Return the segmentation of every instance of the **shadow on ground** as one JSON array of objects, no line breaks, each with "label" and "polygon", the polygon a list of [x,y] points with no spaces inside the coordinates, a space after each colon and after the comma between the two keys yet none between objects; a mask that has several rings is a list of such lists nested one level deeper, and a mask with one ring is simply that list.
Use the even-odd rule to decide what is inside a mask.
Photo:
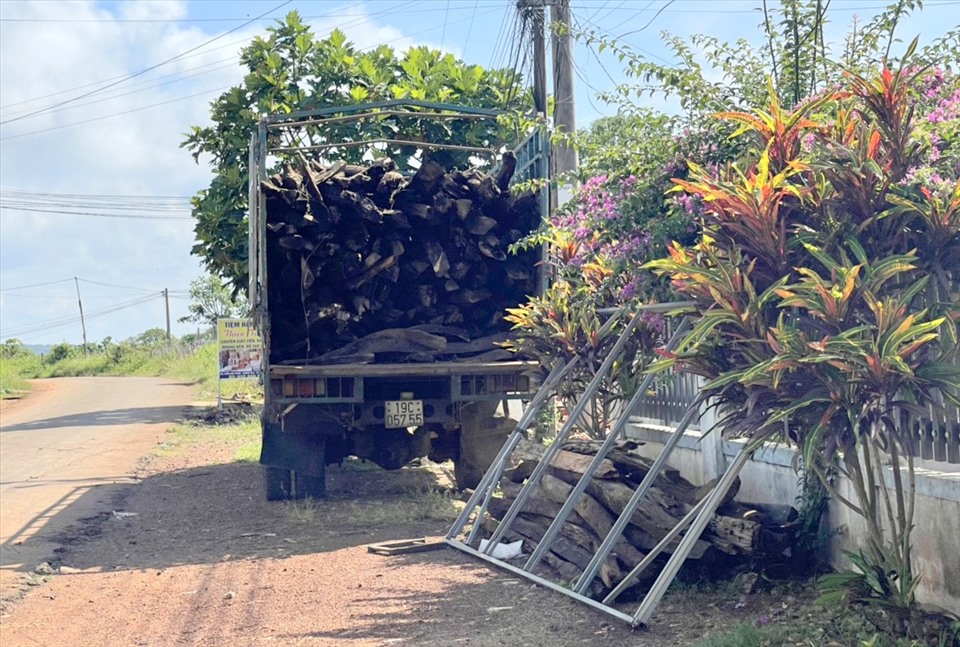
[{"label": "shadow on ground", "polygon": [[297,502],[266,502],[264,495],[263,471],[254,463],[229,463],[156,474],[135,485],[119,486],[113,494],[114,509],[83,520],[56,535],[58,562],[80,569],[157,569],[186,564],[203,564],[262,557],[278,557],[334,551],[347,547],[387,540],[445,532],[448,520],[418,520],[396,521],[423,505],[424,495],[438,514],[446,504],[452,512],[452,503],[428,492],[439,488],[436,474],[420,469],[406,469],[395,472],[330,471],[327,498]]},{"label": "shadow on ground", "polygon": [[181,405],[169,406],[130,408],[125,408],[54,417],[1,427],[0,432],[33,431],[72,427],[87,427],[124,425],[150,423],[166,423],[172,420],[198,414],[204,409],[197,407],[185,407]]}]

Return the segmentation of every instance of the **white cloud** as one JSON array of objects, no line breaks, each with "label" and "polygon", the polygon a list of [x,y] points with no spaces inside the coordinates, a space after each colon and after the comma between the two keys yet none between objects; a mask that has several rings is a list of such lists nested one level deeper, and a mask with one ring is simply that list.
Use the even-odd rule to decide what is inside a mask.
[{"label": "white cloud", "polygon": [[[231,33],[199,51],[111,88],[48,112],[0,126],[0,182],[4,189],[42,193],[161,195],[190,196],[209,183],[207,166],[196,164],[180,144],[189,126],[208,122],[209,103],[226,87],[241,81],[242,69],[224,62],[264,28],[262,23]],[[117,17],[127,20],[176,20],[187,15],[188,3],[163,1],[122,2],[115,6],[115,14],[90,1],[48,2],[0,2],[3,18],[47,19],[43,22],[3,22],[0,27],[0,122],[64,101],[191,49],[218,35],[183,22],[115,22]],[[188,253],[194,241],[191,221],[136,220],[35,213],[5,209],[0,212],[0,289],[74,277],[153,290],[186,290],[190,281],[203,273],[198,259]],[[0,336],[39,322],[77,314],[70,282],[43,290],[6,292],[0,295]],[[88,327],[89,339],[129,337],[149,327],[163,326],[162,308],[151,302],[96,319]],[[375,24],[367,15],[340,21],[349,38],[362,48],[386,42],[398,48],[411,44],[398,29]],[[28,342],[80,341],[79,324],[64,328],[21,335]],[[102,309],[146,293],[98,286],[94,306]],[[313,22],[316,34],[322,36],[339,23],[327,19]],[[185,314],[186,300],[173,300],[173,320]],[[87,120],[86,124],[58,128]]]}]

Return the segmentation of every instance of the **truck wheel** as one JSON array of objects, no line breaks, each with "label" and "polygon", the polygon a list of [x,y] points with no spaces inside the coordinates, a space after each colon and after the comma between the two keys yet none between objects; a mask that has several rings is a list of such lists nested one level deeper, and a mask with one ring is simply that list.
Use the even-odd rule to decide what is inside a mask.
[{"label": "truck wheel", "polygon": [[497,403],[484,403],[465,404],[461,410],[461,426],[458,457],[454,463],[454,475],[457,487],[461,489],[475,488],[478,484],[500,450],[506,439],[516,426],[517,421],[507,417],[498,417],[493,415]]},{"label": "truck wheel", "polygon": [[266,498],[267,501],[276,501],[289,499],[293,495],[291,472],[289,469],[269,466],[265,466],[264,471]]},{"label": "truck wheel", "polygon": [[325,475],[317,476],[298,472],[294,472],[295,496],[296,499],[319,498],[325,496]]}]

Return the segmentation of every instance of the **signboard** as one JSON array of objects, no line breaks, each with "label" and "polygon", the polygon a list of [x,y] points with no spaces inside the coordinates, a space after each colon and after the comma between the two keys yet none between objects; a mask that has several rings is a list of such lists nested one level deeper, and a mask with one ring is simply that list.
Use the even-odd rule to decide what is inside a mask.
[{"label": "signboard", "polygon": [[251,319],[218,319],[218,337],[219,379],[259,377],[261,371],[262,363],[262,345],[259,335],[255,329]]}]

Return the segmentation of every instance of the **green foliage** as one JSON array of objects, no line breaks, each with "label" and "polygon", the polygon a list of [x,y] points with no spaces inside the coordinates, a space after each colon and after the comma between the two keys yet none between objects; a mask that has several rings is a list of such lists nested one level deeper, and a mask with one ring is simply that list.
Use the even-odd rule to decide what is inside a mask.
[{"label": "green foliage", "polygon": [[[910,179],[910,170],[923,162],[923,144],[915,135],[913,116],[919,100],[910,93],[919,76],[903,67],[870,77],[851,74],[843,91],[785,111],[771,88],[768,109],[751,113],[722,113],[719,117],[741,125],[737,135],[750,139],[752,155],[717,174],[692,164],[689,180],[675,180],[678,189],[697,197],[704,205],[705,236],[696,246],[672,245],[669,258],[648,264],[671,278],[675,291],[695,302],[699,318],[687,340],[659,369],[677,366],[709,379],[702,393],[720,406],[723,433],[760,439],[782,435],[788,419],[790,438],[801,446],[804,464],[818,471],[832,495],[864,518],[870,532],[863,563],[882,575],[877,584],[885,601],[898,608],[910,608],[917,581],[910,562],[914,486],[911,426],[942,398],[958,403],[960,382],[956,321],[960,316],[959,263],[953,261],[960,238],[960,180],[953,176],[951,198],[942,201],[929,188]],[[829,469],[850,478],[856,495],[853,502],[832,489]],[[884,487],[883,462],[888,455],[894,473],[894,494]]]},{"label": "green foliage", "polygon": [[0,345],[0,359],[7,360],[26,357],[33,353],[18,339],[14,338],[9,338]]},{"label": "green foliage", "polygon": [[[556,393],[568,410],[575,406],[580,396],[595,376],[628,323],[623,316],[607,330],[603,330],[604,317],[597,312],[609,298],[608,290],[612,271],[598,259],[574,267],[568,261],[577,254],[577,242],[568,240],[554,239],[549,247],[555,252],[555,279],[542,295],[532,297],[524,304],[516,308],[508,308],[505,320],[512,324],[516,337],[501,344],[511,350],[536,359],[545,373],[576,358],[578,363],[560,384]],[[635,393],[642,373],[653,358],[653,350],[662,342],[663,320],[659,317],[644,317],[624,350],[587,404],[584,416],[578,422],[578,427],[593,438],[603,438],[619,412],[619,407]]]},{"label": "green foliage", "polygon": [[[212,126],[192,128],[182,145],[199,161],[201,157],[210,159],[215,174],[210,186],[193,198],[197,241],[192,252],[201,257],[209,272],[225,279],[237,291],[246,287],[247,240],[246,210],[248,178],[248,147],[259,118],[263,115],[398,99],[418,100],[487,108],[519,109],[529,103],[529,95],[521,89],[521,76],[512,70],[488,70],[456,60],[451,54],[416,46],[399,55],[386,44],[363,53],[337,29],[325,39],[317,39],[295,10],[268,30],[269,37],[256,37],[241,53],[241,64],[248,70],[243,83],[224,92],[211,106]],[[476,120],[418,121],[411,124],[398,124],[396,119],[382,118],[363,122],[347,122],[308,131],[306,144],[333,143],[383,138],[454,142],[466,145],[496,146],[509,138],[510,130],[495,122]],[[354,163],[363,160],[364,148],[341,148],[327,154]],[[392,155],[402,168],[416,149],[409,147],[379,151],[379,155]],[[466,162],[465,156],[450,152],[436,155],[441,163]],[[296,142],[277,134],[277,143],[291,144]]]},{"label": "green foliage", "polygon": [[178,319],[180,323],[191,322],[208,326],[215,329],[218,319],[242,317],[247,311],[246,299],[241,295],[234,295],[218,276],[207,275],[190,282],[189,294],[191,301],[188,307],[188,315]]}]

